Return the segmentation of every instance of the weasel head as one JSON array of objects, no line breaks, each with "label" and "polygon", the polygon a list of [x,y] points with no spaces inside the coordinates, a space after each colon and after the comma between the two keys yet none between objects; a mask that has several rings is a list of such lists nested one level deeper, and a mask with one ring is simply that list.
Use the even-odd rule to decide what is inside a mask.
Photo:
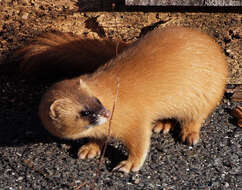
[{"label": "weasel head", "polygon": [[[83,137],[88,137],[90,132],[99,126],[105,124],[110,116],[110,111],[104,107],[97,97],[91,95],[90,91],[84,82],[80,79],[80,83],[77,85],[64,88],[54,89],[53,88],[48,91],[46,96],[42,100],[40,104],[39,114],[42,122],[49,132],[56,136],[61,137],[59,138],[75,139]],[[62,94],[57,96],[58,98],[54,95],[58,94]],[[47,102],[51,102],[46,107]],[[52,96],[48,95],[52,93]]]}]

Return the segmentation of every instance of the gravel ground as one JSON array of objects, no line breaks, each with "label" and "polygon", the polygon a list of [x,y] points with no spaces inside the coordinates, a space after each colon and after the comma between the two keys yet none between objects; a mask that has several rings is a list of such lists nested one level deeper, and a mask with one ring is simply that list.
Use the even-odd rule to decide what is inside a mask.
[{"label": "gravel ground", "polygon": [[[120,142],[112,142],[107,150],[104,163],[101,167],[100,172],[98,172],[99,159],[87,160],[79,160],[76,156],[78,148],[86,140],[75,141],[63,141],[50,136],[41,125],[37,115],[37,110],[40,96],[49,84],[31,84],[27,80],[7,75],[1,75],[0,78],[1,89],[0,94],[0,127],[0,189],[3,190],[54,189],[148,189],[227,189],[235,190],[242,189],[242,174],[241,163],[242,153],[241,149],[242,141],[242,129],[237,126],[235,120],[231,114],[231,110],[237,105],[229,99],[229,93],[225,96],[221,104],[206,122],[201,132],[201,141],[194,147],[187,146],[180,143],[175,132],[164,136],[155,134],[152,137],[152,143],[150,151],[143,168],[137,173],[128,174],[116,173],[110,171],[120,160],[127,158],[127,152]],[[234,88],[236,85],[229,85],[229,88]]]}]

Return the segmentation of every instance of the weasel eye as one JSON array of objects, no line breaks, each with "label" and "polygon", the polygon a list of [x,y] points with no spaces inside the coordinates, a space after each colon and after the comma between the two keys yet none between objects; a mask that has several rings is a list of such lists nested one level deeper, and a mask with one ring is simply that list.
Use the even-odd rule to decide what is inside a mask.
[{"label": "weasel eye", "polygon": [[85,117],[90,115],[92,113],[89,111],[81,111],[80,114],[81,116]]}]

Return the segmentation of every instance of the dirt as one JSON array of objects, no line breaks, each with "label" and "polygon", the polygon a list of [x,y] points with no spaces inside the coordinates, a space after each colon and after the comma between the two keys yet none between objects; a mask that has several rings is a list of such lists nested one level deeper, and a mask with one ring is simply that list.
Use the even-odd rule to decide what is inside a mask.
[{"label": "dirt", "polygon": [[171,25],[180,25],[198,28],[212,36],[218,43],[224,51],[229,65],[230,75],[228,88],[234,89],[236,85],[242,83],[241,54],[241,15],[236,10],[228,11],[199,11],[193,12],[188,9],[184,10],[165,12],[164,9],[155,11],[149,8],[143,11],[122,7],[114,3],[99,1],[55,0],[0,0],[0,106],[0,189],[8,190],[31,189],[111,189],[242,189],[241,157],[242,129],[237,126],[237,121],[232,114],[232,110],[241,103],[230,101],[231,94],[226,93],[222,103],[208,119],[201,130],[201,140],[198,145],[191,147],[184,145],[180,142],[176,132],[166,135],[153,135],[151,149],[143,168],[139,172],[126,175],[121,173],[110,172],[112,168],[121,160],[125,159],[127,153],[121,143],[113,142],[108,148],[104,163],[97,178],[98,159],[82,161],[76,158],[77,148],[86,141],[64,141],[53,137],[46,132],[41,125],[37,115],[38,104],[42,94],[50,84],[41,81],[37,84],[26,78],[17,77],[16,73],[7,72],[15,65],[11,59],[15,51],[26,44],[30,40],[44,32],[55,31],[70,32],[91,38],[104,38],[121,39],[125,41],[133,41],[155,27],[165,27]]},{"label": "dirt", "polygon": [[[189,8],[179,12],[164,12],[163,8],[161,12],[152,12],[152,8],[146,10],[146,12],[135,12],[135,8],[130,9],[123,7],[119,8],[117,4],[112,4],[108,1],[104,3],[94,1],[60,0],[55,1],[39,0],[0,0],[0,63],[7,62],[7,56],[11,56],[14,51],[25,44],[27,40],[31,40],[34,37],[44,32],[51,31],[71,32],[91,38],[102,38],[106,37],[114,39],[121,39],[125,41],[133,41],[155,27],[165,27],[171,25],[179,25],[197,28],[209,34],[217,41],[224,51],[228,62],[231,75],[228,81],[230,83],[237,84],[242,83],[241,33],[242,34],[241,28],[242,15],[236,12],[236,8],[231,10],[236,13],[223,12],[200,12],[191,12]],[[105,8],[110,11],[103,12]],[[112,9],[120,11],[113,12]],[[217,8],[218,11],[222,8]]]}]

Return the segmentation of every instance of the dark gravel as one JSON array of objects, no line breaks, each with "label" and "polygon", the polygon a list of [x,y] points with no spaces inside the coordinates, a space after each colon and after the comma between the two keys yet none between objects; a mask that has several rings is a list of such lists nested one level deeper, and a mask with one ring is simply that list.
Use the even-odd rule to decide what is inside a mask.
[{"label": "dark gravel", "polygon": [[229,95],[223,99],[222,103],[211,116],[204,125],[201,132],[201,140],[196,146],[192,147],[187,146],[180,143],[175,132],[167,135],[153,135],[150,152],[142,169],[137,173],[128,174],[116,173],[111,172],[111,168],[119,161],[125,158],[127,154],[123,146],[119,143],[113,143],[108,147],[105,159],[105,164],[101,166],[100,172],[96,178],[99,159],[87,160],[78,160],[76,156],[78,147],[85,141],[62,141],[51,136],[45,131],[41,125],[37,115],[37,110],[39,101],[42,94],[48,85],[33,84],[29,81],[11,76],[0,75],[0,106],[1,104],[0,114],[0,189],[5,190],[38,189],[42,190],[49,189],[74,189],[79,186],[79,189],[180,189],[229,189],[233,190],[242,189],[242,171],[241,167],[242,155],[241,149],[242,141],[242,129],[236,126],[236,122],[231,114],[231,110],[236,106],[236,103],[229,101]]}]

